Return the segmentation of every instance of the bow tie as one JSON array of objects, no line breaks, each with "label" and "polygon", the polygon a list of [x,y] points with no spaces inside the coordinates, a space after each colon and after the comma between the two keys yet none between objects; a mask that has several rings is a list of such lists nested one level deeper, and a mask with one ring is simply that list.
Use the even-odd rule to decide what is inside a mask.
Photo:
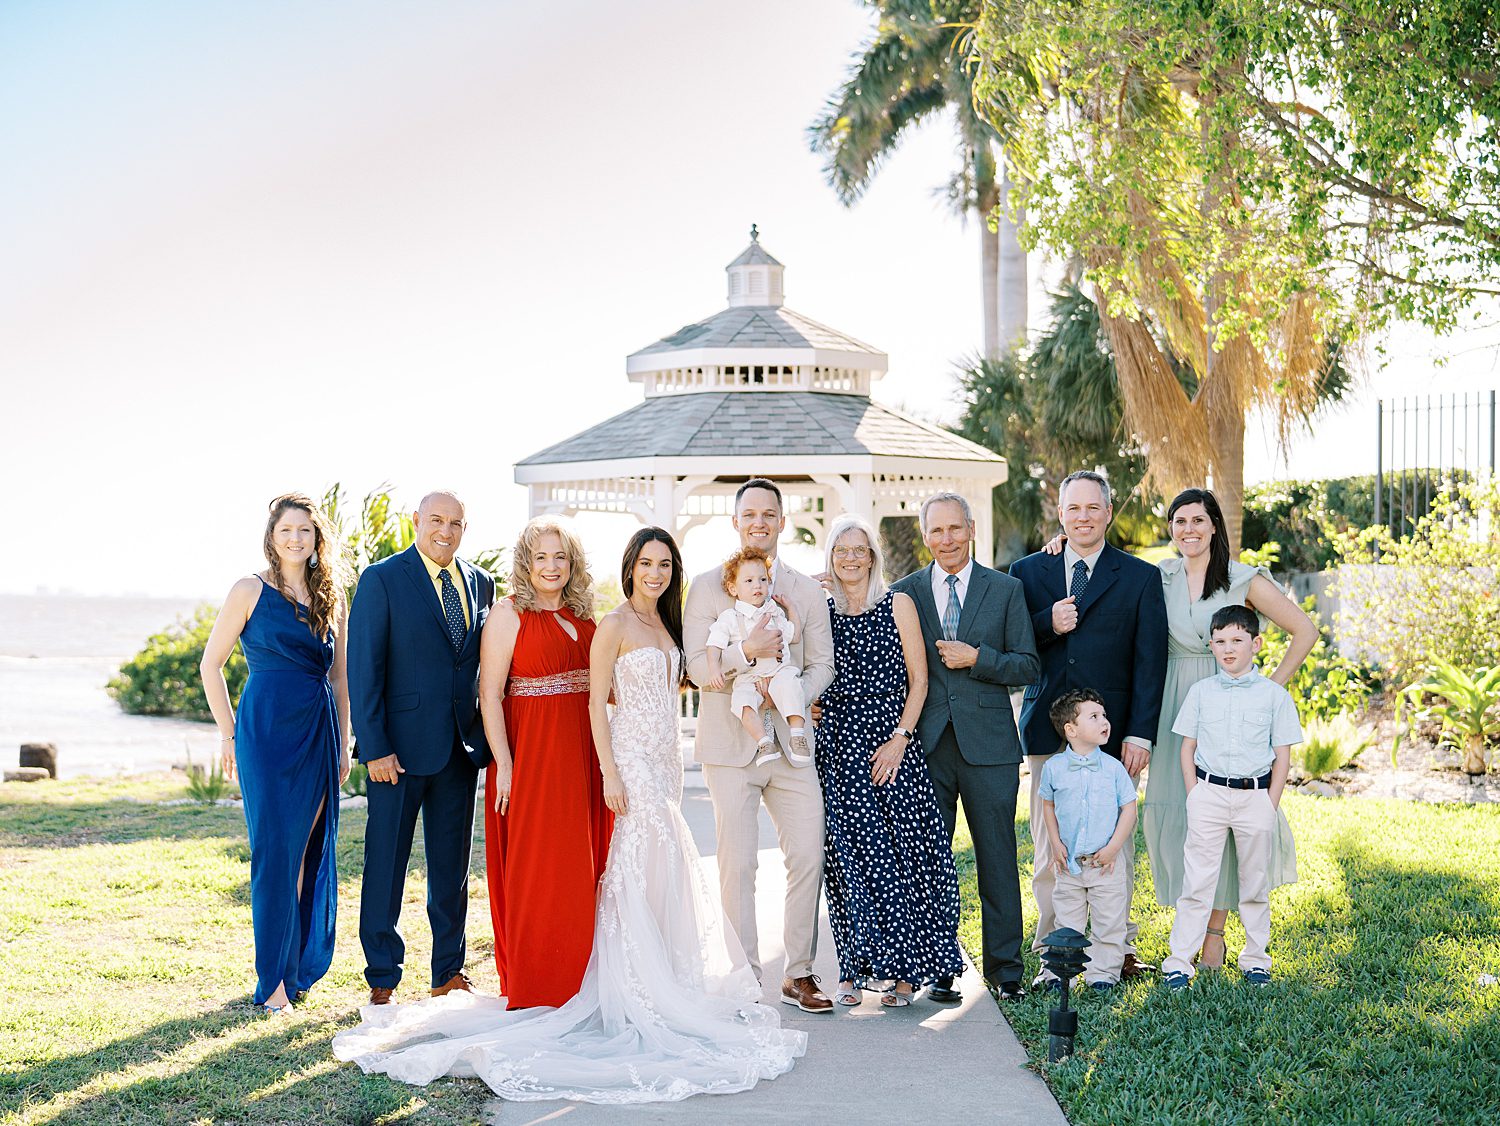
[{"label": "bow tie", "polygon": [[1239,688],[1247,686],[1254,679],[1253,670],[1249,670],[1238,679],[1232,677],[1219,670],[1218,679],[1221,685],[1226,688]]},{"label": "bow tie", "polygon": [[1068,767],[1070,771],[1082,770],[1095,771],[1100,770],[1100,761],[1098,756],[1094,755],[1085,759],[1077,758],[1069,758]]}]

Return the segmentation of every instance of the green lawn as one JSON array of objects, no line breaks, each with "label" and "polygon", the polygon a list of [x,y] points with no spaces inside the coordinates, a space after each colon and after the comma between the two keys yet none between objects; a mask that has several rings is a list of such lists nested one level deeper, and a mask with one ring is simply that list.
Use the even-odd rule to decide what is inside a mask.
[{"label": "green lawn", "polygon": [[[420,1091],[335,1063],[328,1042],[365,989],[355,923],[364,813],[347,813],[340,834],[342,880],[338,954],[329,975],[290,1018],[267,1019],[250,1006],[248,868],[243,819],[236,808],[150,804],[183,793],[180,777],[0,787],[0,1126],[47,1123],[122,1124],[474,1122],[487,1100],[479,1083],[438,1084]],[[1492,1123],[1500,1120],[1500,987],[1477,985],[1479,973],[1500,973],[1500,809],[1289,797],[1288,812],[1298,836],[1301,882],[1275,894],[1273,945],[1278,980],[1266,990],[1245,989],[1234,971],[1171,996],[1157,982],[1133,985],[1107,1001],[1085,996],[1078,1054],[1064,1065],[1045,1065],[1047,997],[1036,993],[1006,1012],[1074,1124],[1226,1122]],[[470,929],[471,969],[482,988],[496,991],[480,856],[476,851]],[[426,885],[414,876],[407,887],[409,974],[402,996],[425,989],[429,936],[422,916]],[[1154,905],[1143,851],[1136,894],[1144,955],[1162,958],[1172,913]],[[971,858],[960,852],[966,911],[961,938],[976,956],[979,940]],[[1022,814],[1022,867],[1031,860]]]},{"label": "green lawn", "polygon": [[[1286,808],[1297,839],[1300,882],[1272,894],[1274,983],[1262,989],[1244,986],[1232,961],[1244,937],[1233,915],[1228,932],[1230,967],[1220,975],[1201,974],[1183,994],[1169,994],[1157,979],[1127,986],[1106,1000],[1083,996],[1078,1051],[1068,1062],[1046,1064],[1049,994],[1035,993],[1004,1011],[1072,1122],[1079,1126],[1125,1123],[1500,1123],[1500,986],[1477,984],[1481,973],[1500,975],[1500,809],[1353,799],[1331,800],[1288,796]],[[1138,856],[1135,903],[1142,955],[1155,964],[1164,959],[1173,912],[1156,904],[1143,847]],[[960,935],[971,956],[979,956],[979,924],[971,856],[959,856],[965,911]],[[1018,829],[1023,871],[1029,870],[1031,847],[1023,813]],[[1023,878],[1028,942],[1035,922],[1035,907]],[[1028,980],[1037,970],[1028,954]]]},{"label": "green lawn", "polygon": [[[356,921],[364,811],[347,812],[340,830],[341,889],[337,955],[329,974],[291,1017],[267,1018],[251,1005],[248,850],[242,813],[236,808],[142,804],[183,795],[182,779],[68,782],[0,787],[0,1124],[64,1123],[73,1124],[399,1123],[418,1115],[424,1123],[470,1123],[480,1119],[487,1092],[479,1083],[441,1083],[421,1091],[335,1062],[328,1043],[365,990]],[[424,916],[425,881],[415,875],[405,889],[409,973],[397,998],[426,990],[430,940]],[[482,881],[483,853],[476,850],[470,930],[471,973],[491,993],[497,991]]]}]

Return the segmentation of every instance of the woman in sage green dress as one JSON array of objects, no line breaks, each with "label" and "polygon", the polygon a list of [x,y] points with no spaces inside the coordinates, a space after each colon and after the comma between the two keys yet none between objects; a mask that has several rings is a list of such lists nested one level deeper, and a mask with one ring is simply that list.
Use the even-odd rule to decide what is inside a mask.
[{"label": "woman in sage green dress", "polygon": [[[1247,605],[1291,635],[1287,652],[1269,678],[1284,688],[1315,643],[1319,632],[1309,616],[1270,579],[1268,571],[1231,560],[1226,527],[1217,498],[1206,489],[1187,489],[1174,498],[1168,510],[1169,532],[1180,557],[1160,562],[1169,627],[1169,656],[1158,730],[1142,808],[1142,821],[1158,903],[1174,906],[1182,888],[1186,826],[1186,790],[1179,761],[1182,738],[1172,732],[1172,725],[1191,685],[1216,671],[1209,645],[1209,623],[1216,610],[1231,603]],[[1239,897],[1237,858],[1232,835],[1228,838],[1200,963],[1205,968],[1219,968],[1225,961],[1224,926],[1229,910],[1237,908]],[[1296,881],[1295,846],[1285,814],[1279,811],[1272,846],[1270,887]]]}]

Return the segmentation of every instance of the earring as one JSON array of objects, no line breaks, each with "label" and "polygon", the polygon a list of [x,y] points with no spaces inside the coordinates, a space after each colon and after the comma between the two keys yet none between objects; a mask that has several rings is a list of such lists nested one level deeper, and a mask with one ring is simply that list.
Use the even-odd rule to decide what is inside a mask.
[{"label": "earring", "polygon": [[310,555],[308,565],[310,569],[316,569],[319,564],[318,555],[315,549]]}]

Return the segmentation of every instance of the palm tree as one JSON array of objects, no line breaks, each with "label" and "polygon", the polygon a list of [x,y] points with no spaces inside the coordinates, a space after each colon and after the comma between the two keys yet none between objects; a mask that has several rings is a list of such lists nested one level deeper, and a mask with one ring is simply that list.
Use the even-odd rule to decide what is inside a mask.
[{"label": "palm tree", "polygon": [[[954,111],[964,162],[947,187],[948,196],[962,216],[976,210],[980,218],[985,357],[997,358],[1024,338],[1027,318],[1026,256],[1005,208],[1009,184],[994,151],[1000,137],[974,110],[972,70],[965,63],[967,53],[960,41],[963,28],[978,19],[980,6],[975,0],[865,0],[880,14],[875,36],[858,55],[846,79],[808,132],[814,151],[826,155],[828,180],[845,206],[856,202],[908,127],[951,107]],[[989,218],[998,213],[998,229],[990,229]]]}]

